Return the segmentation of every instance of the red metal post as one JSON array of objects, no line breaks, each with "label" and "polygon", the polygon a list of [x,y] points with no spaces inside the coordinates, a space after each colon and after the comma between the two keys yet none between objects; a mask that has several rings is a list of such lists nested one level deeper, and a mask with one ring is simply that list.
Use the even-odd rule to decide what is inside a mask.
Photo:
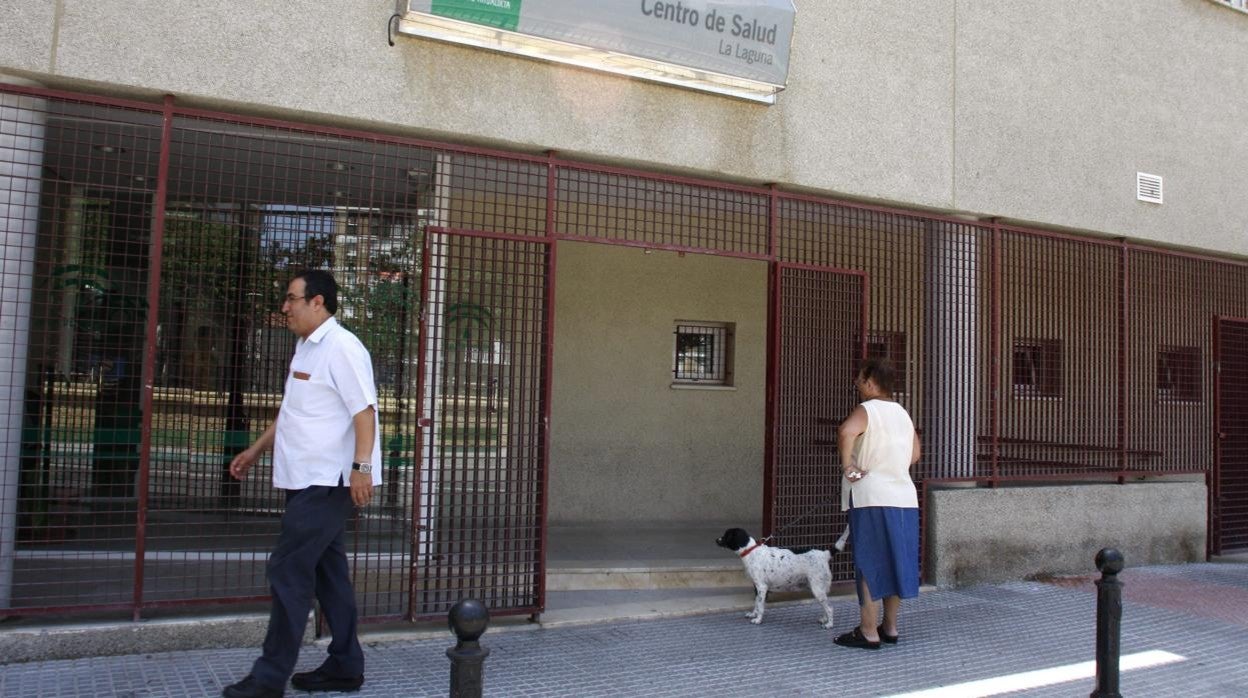
[{"label": "red metal post", "polygon": [[1001,405],[1003,400],[1001,346],[1001,309],[1002,279],[1001,273],[1002,255],[1002,230],[995,218],[992,222],[992,254],[990,328],[991,345],[990,354],[990,396],[991,466],[989,482],[995,488],[999,475],[1000,437]]},{"label": "red metal post", "polygon": [[173,122],[173,96],[165,95],[157,181],[152,217],[147,296],[147,312],[142,369],[141,420],[138,479],[138,498],[135,539],[134,581],[132,615],[134,621],[140,620],[143,603],[144,565],[146,539],[146,526],[151,455],[153,397],[157,343],[162,255],[171,141]]},{"label": "red metal post", "polygon": [[1214,413],[1212,429],[1213,461],[1212,471],[1206,474],[1206,481],[1208,502],[1207,507],[1207,532],[1206,559],[1220,553],[1219,525],[1220,525],[1218,508],[1222,454],[1221,444],[1222,414],[1221,374],[1222,370],[1221,361],[1222,356],[1221,347],[1222,318],[1215,315],[1213,319],[1214,395]]},{"label": "red metal post", "polygon": [[556,241],[557,201],[557,178],[558,170],[555,151],[548,151],[545,231],[546,243],[544,337],[545,341],[542,383],[542,444],[539,467],[540,491],[538,507],[539,547],[537,578],[537,604],[540,611],[545,609],[548,535],[548,503],[551,442],[551,420],[553,384],[553,359],[555,340],[555,300],[556,266],[558,245]]},{"label": "red metal post", "polygon": [[1127,468],[1127,380],[1128,376],[1127,341],[1129,305],[1129,253],[1126,240],[1122,238],[1120,250],[1119,263],[1120,272],[1118,341],[1118,406],[1117,415],[1119,458],[1119,473],[1117,479],[1119,484],[1124,484]]},{"label": "red metal post", "polygon": [[775,471],[774,465],[778,407],[778,392],[780,349],[780,335],[779,331],[781,280],[777,258],[779,231],[779,198],[774,184],[768,195],[767,241],[771,259],[768,263],[768,300],[767,304],[765,362],[766,369],[763,494],[763,528],[761,535],[770,535],[774,523]]},{"label": "red metal post", "polygon": [[425,460],[424,429],[431,426],[432,415],[425,412],[425,399],[427,366],[429,297],[431,242],[435,233],[427,229],[422,240],[420,306],[418,322],[419,333],[418,342],[417,376],[415,398],[418,416],[414,445],[412,496],[412,539],[408,570],[409,574],[408,585],[409,597],[407,619],[413,620],[417,617],[416,606],[420,561],[420,534],[422,527],[421,477]]}]

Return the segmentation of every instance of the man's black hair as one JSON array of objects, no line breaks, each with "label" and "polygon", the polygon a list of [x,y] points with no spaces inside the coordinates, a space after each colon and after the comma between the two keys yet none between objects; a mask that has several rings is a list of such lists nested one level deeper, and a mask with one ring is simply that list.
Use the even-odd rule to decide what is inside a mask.
[{"label": "man's black hair", "polygon": [[338,285],[332,274],[326,270],[313,270],[300,271],[294,278],[305,280],[305,298],[308,302],[316,296],[321,296],[326,309],[331,315],[335,314],[338,307]]}]

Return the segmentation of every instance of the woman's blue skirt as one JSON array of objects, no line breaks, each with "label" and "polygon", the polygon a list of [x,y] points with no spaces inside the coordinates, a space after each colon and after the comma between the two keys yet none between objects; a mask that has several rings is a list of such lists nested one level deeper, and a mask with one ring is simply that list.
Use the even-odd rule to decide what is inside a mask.
[{"label": "woman's blue skirt", "polygon": [[[894,596],[911,599],[919,594],[919,525],[918,508],[877,507],[850,508],[849,515],[852,555],[858,581],[865,580],[873,600]],[[866,604],[861,588],[858,584],[859,603]]]}]

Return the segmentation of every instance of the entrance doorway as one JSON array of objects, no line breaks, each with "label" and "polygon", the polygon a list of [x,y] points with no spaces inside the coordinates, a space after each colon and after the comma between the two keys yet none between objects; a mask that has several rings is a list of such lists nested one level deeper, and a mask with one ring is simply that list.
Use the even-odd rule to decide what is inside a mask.
[{"label": "entrance doorway", "polygon": [[1217,399],[1216,406],[1217,448],[1211,495],[1211,551],[1215,554],[1248,550],[1248,319],[1218,318],[1215,332],[1215,343],[1217,355]]},{"label": "entrance doorway", "polygon": [[554,354],[549,523],[562,530],[623,530],[634,536],[647,526],[668,532],[696,526],[710,559],[723,559],[712,543],[724,525],[742,526],[756,533],[760,528],[766,370],[767,266],[761,261],[560,240],[555,305],[556,350]]}]

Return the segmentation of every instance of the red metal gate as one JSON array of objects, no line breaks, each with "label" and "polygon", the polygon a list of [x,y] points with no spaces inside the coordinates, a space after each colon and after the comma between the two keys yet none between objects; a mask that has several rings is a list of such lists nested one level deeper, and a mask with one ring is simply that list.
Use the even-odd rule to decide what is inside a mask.
[{"label": "red metal gate", "polygon": [[[780,263],[773,267],[772,333],[764,510],[765,533],[784,529],[777,537],[778,545],[829,547],[843,529],[847,518],[840,508],[840,474],[836,449],[836,428],[857,402],[852,383],[858,359],[863,355],[868,278],[862,272]],[[853,579],[852,566],[847,560],[832,564],[836,579]]]},{"label": "red metal gate", "polygon": [[1219,318],[1216,325],[1215,340],[1217,355],[1217,388],[1216,409],[1217,445],[1211,495],[1211,551],[1216,554],[1248,549],[1248,320]]},{"label": "red metal gate", "polygon": [[417,531],[413,561],[411,618],[430,618],[444,614],[456,601],[469,596],[482,600],[494,615],[536,613],[544,606],[545,531],[544,520],[544,475],[548,458],[551,248],[547,240],[430,228],[425,238],[418,401],[422,410]]}]

